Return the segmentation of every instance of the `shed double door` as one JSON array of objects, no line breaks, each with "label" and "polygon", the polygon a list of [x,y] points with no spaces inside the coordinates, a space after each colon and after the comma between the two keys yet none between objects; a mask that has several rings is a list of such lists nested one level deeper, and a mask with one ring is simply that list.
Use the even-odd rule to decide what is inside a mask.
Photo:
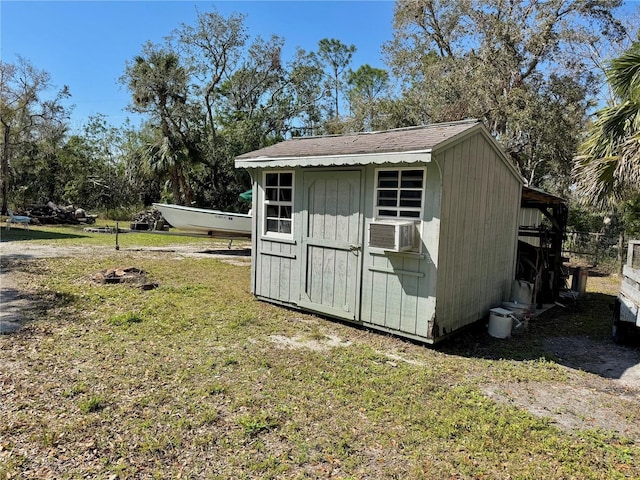
[{"label": "shed double door", "polygon": [[362,257],[361,252],[363,234],[361,208],[361,171],[339,171],[337,172],[305,172],[303,182],[302,257],[300,306],[341,318],[353,320],[358,318],[359,306],[359,295]]}]

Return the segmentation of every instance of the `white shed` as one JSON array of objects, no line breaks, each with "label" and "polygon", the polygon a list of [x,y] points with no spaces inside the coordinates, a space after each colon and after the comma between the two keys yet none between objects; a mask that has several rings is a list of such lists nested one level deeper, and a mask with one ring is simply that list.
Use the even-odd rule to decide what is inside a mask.
[{"label": "white shed", "polygon": [[248,169],[253,181],[252,291],[259,299],[355,322],[368,327],[432,343],[487,315],[489,310],[509,298],[511,284],[514,278],[522,178],[484,126],[476,120],[438,124],[379,132],[332,136],[295,138],[236,157],[236,167]]}]

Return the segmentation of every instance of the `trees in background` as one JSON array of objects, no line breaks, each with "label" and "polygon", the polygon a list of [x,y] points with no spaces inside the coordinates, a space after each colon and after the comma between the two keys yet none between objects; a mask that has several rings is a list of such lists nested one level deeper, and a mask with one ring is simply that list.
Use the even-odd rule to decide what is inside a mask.
[{"label": "trees in background", "polygon": [[[247,173],[234,169],[235,156],[293,136],[379,130],[475,117],[482,119],[513,160],[528,183],[562,195],[570,195],[572,161],[600,87],[592,53],[620,39],[626,31],[612,13],[621,0],[565,0],[504,2],[500,0],[399,0],[394,11],[394,38],[383,47],[390,70],[352,63],[356,47],[331,38],[320,39],[316,51],[298,50],[291,59],[283,59],[284,38],[250,38],[241,14],[198,13],[194,25],[181,25],[161,44],[146,43],[127,64],[121,82],[131,91],[131,110],[144,115],[147,121],[138,128],[109,126],[104,117],[90,118],[83,132],[69,135],[66,110],[63,105],[70,92],[63,88],[49,100],[42,100],[50,88],[50,78],[21,59],[16,65],[1,63],[3,140],[0,167],[3,209],[9,196],[22,201],[82,202],[87,208],[113,209],[160,200],[236,211],[248,208],[237,196],[251,185]],[[628,112],[638,93],[632,88],[618,90],[619,108],[602,113],[592,126],[591,150],[584,144],[581,158],[599,158],[599,162],[580,162],[584,180],[595,174],[615,180],[608,183],[583,183],[591,189],[604,184],[603,191],[627,192],[639,179],[628,174],[638,157],[630,150],[637,138],[628,135],[637,119]],[[629,65],[619,64],[615,85],[628,81]],[[614,131],[627,140],[606,143]],[[626,123],[616,123],[621,114]]]},{"label": "trees in background", "polygon": [[567,193],[569,173],[578,135],[585,123],[587,112],[598,86],[587,60],[577,55],[584,47],[622,38],[625,30],[612,11],[621,4],[621,0],[566,0],[505,2],[500,0],[402,0],[396,3],[394,18],[394,38],[385,47],[386,56],[394,74],[403,81],[403,93],[400,100],[411,122],[424,123],[457,120],[469,117],[481,118],[510,155],[521,172],[531,185],[544,186],[557,193]]},{"label": "trees in background", "polygon": [[[271,144],[293,135],[343,132],[349,125],[339,115],[346,82],[345,75],[355,49],[335,39],[324,39],[319,42],[317,52],[298,51],[289,64],[282,60],[283,39],[277,36],[250,39],[244,27],[244,16],[235,14],[225,17],[215,12],[198,13],[195,26],[182,24],[170,37],[165,45],[145,45],[141,54],[128,63],[122,81],[132,93],[131,110],[148,115],[148,128],[156,134],[143,156],[155,172],[155,179],[168,185],[162,197],[168,201],[188,205],[192,203],[232,211],[248,207],[238,199],[238,194],[251,186],[247,173],[234,169],[234,159],[239,154]],[[381,70],[352,73],[354,81],[350,98],[363,119],[357,126],[367,128],[374,124],[373,102],[388,82]]]},{"label": "trees in background", "polygon": [[615,96],[615,103],[599,110],[594,121],[587,130],[587,137],[581,145],[574,172],[578,192],[585,201],[603,207],[610,206],[618,202],[640,197],[640,42],[636,40],[631,47],[620,56],[612,60],[606,72],[608,81]]},{"label": "trees in background", "polygon": [[607,78],[613,94],[612,103],[598,111],[595,119],[589,126],[575,162],[574,175],[577,197],[584,207],[607,212],[611,216],[618,219],[628,234],[634,236],[640,235],[640,41],[635,41],[632,46],[618,57],[610,61],[606,70]]},{"label": "trees in background", "polygon": [[167,175],[172,195],[172,202],[190,204],[193,199],[193,193],[188,176],[189,163],[199,160],[199,142],[197,136],[197,118],[193,117],[199,108],[190,101],[189,82],[189,71],[181,63],[180,57],[174,51],[148,43],[143,48],[143,52],[127,65],[125,76],[128,87],[132,94],[131,109],[136,112],[147,114],[151,123],[156,126],[153,139],[146,147],[144,155],[154,171],[158,172],[159,176]]},{"label": "trees in background", "polygon": [[340,101],[340,93],[343,88],[343,77],[347,69],[351,62],[352,57],[356,50],[355,45],[347,45],[336,39],[330,39],[326,38],[319,41],[317,55],[320,62],[328,71],[326,83],[327,91],[331,92],[332,101],[331,105],[328,109],[329,117],[335,120],[340,119],[340,113],[339,109]]},{"label": "trees in background", "polygon": [[[0,157],[0,213],[6,213],[10,194],[14,188],[19,190],[22,198],[47,196],[55,192],[62,175],[58,153],[64,141],[67,130],[68,111],[62,102],[71,95],[66,86],[59,90],[50,98],[45,97],[52,87],[50,76],[47,72],[38,69],[25,59],[19,57],[15,65],[0,61],[0,123],[2,127]],[[30,172],[32,179],[41,179],[44,181],[20,182],[14,180],[24,172]]]},{"label": "trees in background", "polygon": [[[248,37],[244,23],[244,15],[235,13],[226,17],[214,12],[198,13],[195,26],[183,24],[172,34],[171,42],[190,74],[188,79],[190,100],[196,105],[193,128],[200,133],[200,161],[198,165],[191,165],[197,169],[193,176],[195,203],[206,206],[229,207],[235,203],[229,191],[238,189],[231,170],[224,140],[220,133],[220,104],[223,97],[223,84],[232,74],[241,59]],[[174,199],[175,203],[180,203],[180,199]]]},{"label": "trees in background", "polygon": [[324,71],[318,63],[313,52],[306,52],[299,48],[295,57],[288,66],[293,102],[297,113],[297,124],[290,130],[293,136],[312,136],[321,132],[323,115],[321,103],[325,96],[325,90],[323,84]]},{"label": "trees in background", "polygon": [[350,110],[351,130],[356,131],[368,131],[385,129],[388,116],[385,110],[385,101],[390,95],[390,79],[387,70],[375,68],[365,63],[355,71],[351,70],[347,73],[348,97]]}]

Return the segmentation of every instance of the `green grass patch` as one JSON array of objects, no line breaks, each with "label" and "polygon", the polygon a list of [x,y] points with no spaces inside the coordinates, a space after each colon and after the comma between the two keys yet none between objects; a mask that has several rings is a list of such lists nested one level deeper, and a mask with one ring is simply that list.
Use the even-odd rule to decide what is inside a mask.
[{"label": "green grass patch", "polygon": [[106,402],[103,397],[94,395],[83,399],[78,402],[78,406],[79,410],[83,413],[91,413],[100,411],[106,406]]},{"label": "green grass patch", "polygon": [[270,431],[278,426],[278,422],[266,412],[261,411],[255,414],[251,414],[241,415],[237,420],[237,424],[243,428],[245,434],[251,436],[255,436],[260,433]]},{"label": "green grass patch", "polygon": [[220,383],[216,382],[212,384],[207,388],[207,392],[211,395],[222,395],[227,391],[227,387]]},{"label": "green grass patch", "polygon": [[132,312],[126,312],[128,313],[112,316],[114,317],[109,318],[108,322],[112,325],[117,326],[128,326],[139,323],[143,322],[144,318],[140,314]]}]

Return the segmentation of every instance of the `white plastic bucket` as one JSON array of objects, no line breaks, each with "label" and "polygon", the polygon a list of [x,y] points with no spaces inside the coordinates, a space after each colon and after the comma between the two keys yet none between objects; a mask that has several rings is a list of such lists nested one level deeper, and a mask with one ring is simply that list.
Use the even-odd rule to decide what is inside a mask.
[{"label": "white plastic bucket", "polygon": [[516,328],[520,327],[520,323],[511,311],[503,308],[495,308],[490,310],[490,315],[488,329],[489,335],[496,338],[510,338],[514,324],[516,321]]}]

